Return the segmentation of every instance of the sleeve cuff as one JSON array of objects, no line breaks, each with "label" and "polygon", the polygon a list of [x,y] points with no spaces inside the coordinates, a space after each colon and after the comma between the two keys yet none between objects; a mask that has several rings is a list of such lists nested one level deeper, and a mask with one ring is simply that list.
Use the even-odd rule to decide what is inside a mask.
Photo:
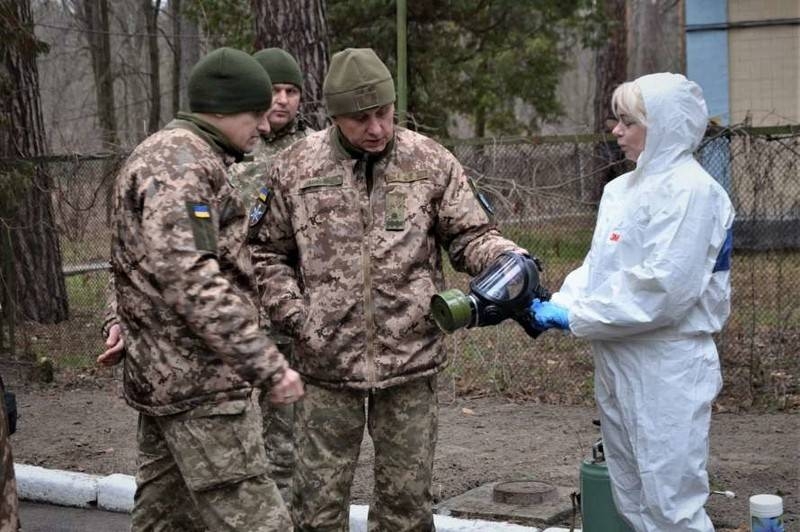
[{"label": "sleeve cuff", "polygon": [[105,339],[107,338],[111,327],[114,325],[118,325],[119,323],[118,319],[114,316],[105,319],[104,323],[102,324],[101,329],[102,338]]}]

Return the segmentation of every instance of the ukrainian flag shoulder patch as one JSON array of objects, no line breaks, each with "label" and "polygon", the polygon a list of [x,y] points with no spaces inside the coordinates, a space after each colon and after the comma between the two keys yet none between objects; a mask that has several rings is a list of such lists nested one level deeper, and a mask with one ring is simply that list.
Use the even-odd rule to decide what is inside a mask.
[{"label": "ukrainian flag shoulder patch", "polygon": [[208,205],[204,204],[192,204],[191,208],[193,216],[201,219],[210,218],[210,210]]},{"label": "ukrainian flag shoulder patch", "polygon": [[204,203],[192,202],[186,202],[186,208],[195,243],[196,249],[204,251],[217,252],[217,245],[216,230],[213,222],[209,205]]}]

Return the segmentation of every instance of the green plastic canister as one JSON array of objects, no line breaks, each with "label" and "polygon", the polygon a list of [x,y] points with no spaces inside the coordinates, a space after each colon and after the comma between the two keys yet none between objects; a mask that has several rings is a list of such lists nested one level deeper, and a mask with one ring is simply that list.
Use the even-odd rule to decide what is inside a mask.
[{"label": "green plastic canister", "polygon": [[617,511],[612,497],[609,474],[605,462],[591,459],[584,459],[580,468],[580,482],[582,526],[582,532],[633,532],[632,528],[622,518]]}]

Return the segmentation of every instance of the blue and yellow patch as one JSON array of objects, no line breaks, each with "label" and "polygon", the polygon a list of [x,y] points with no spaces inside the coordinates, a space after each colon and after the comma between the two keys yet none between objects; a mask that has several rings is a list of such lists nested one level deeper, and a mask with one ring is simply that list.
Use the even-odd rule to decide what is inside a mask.
[{"label": "blue and yellow patch", "polygon": [[216,230],[209,205],[205,203],[190,202],[186,202],[186,208],[194,238],[196,249],[206,251],[217,252],[217,245]]},{"label": "blue and yellow patch", "polygon": [[211,214],[208,205],[202,204],[193,204],[192,207],[192,212],[195,217],[201,219],[210,218]]},{"label": "blue and yellow patch", "polygon": [[254,227],[260,224],[268,210],[269,203],[272,196],[271,190],[267,187],[262,187],[258,192],[256,203],[252,207],[249,212],[249,223],[250,227]]}]

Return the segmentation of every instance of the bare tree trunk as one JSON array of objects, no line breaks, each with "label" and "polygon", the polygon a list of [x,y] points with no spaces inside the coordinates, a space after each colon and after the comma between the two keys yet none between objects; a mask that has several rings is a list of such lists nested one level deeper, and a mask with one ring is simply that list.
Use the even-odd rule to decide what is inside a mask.
[{"label": "bare tree trunk", "polygon": [[3,271],[4,286],[14,285],[14,292],[10,294],[21,316],[42,323],[53,323],[68,319],[68,301],[62,270],[61,255],[51,207],[50,180],[40,165],[25,160],[45,153],[45,137],[39,98],[39,86],[36,56],[47,49],[46,45],[37,40],[34,34],[29,0],[0,0],[0,24],[4,29],[4,38],[0,40],[0,91],[4,96],[0,100],[0,116],[4,125],[0,130],[0,179],[0,222],[5,234],[10,236],[13,272]]},{"label": "bare tree trunk", "polygon": [[[604,46],[597,50],[595,66],[595,93],[593,105],[594,125],[594,133],[610,133],[606,128],[606,119],[611,116],[611,97],[615,88],[627,79],[627,37],[626,20],[627,16],[625,0],[606,0],[604,4],[605,15],[612,24]],[[598,201],[606,183],[618,175],[618,169],[615,163],[621,156],[615,142],[601,142],[595,145],[595,162],[590,181],[585,188],[589,195],[585,200]]]},{"label": "bare tree trunk", "polygon": [[120,72],[122,105],[120,117],[123,125],[121,132],[126,146],[136,145],[146,136],[148,108],[146,104],[148,99],[146,92],[145,68],[142,64],[142,52],[145,48],[146,42],[145,16],[142,11],[140,2],[132,3],[119,3],[113,14],[115,19],[112,25],[121,33],[118,54],[120,58],[118,66]]},{"label": "bare tree trunk", "polygon": [[[108,0],[81,0],[76,10],[89,48],[95,87],[98,120],[100,128],[102,149],[108,151],[116,150],[119,145],[119,139],[116,115],[116,101],[114,91],[114,76],[112,72],[111,59],[109,11]],[[112,186],[112,180],[108,180],[105,185],[106,205],[106,217],[110,221],[110,214]]]},{"label": "bare tree trunk", "polygon": [[181,109],[188,110],[188,78],[192,68],[198,61],[203,52],[197,23],[189,17],[183,16],[181,23],[182,32],[181,39],[181,47],[182,51],[181,60],[180,86],[182,104]]},{"label": "bare tree trunk", "polygon": [[683,27],[680,23],[683,10],[682,0],[664,0],[657,2],[642,0],[634,0],[629,3],[628,23],[629,37],[628,41],[629,71],[632,79],[651,73],[667,71],[674,72],[681,72],[683,63]]},{"label": "bare tree trunk", "polygon": [[329,64],[329,40],[326,16],[326,0],[251,0],[255,24],[255,49],[278,47],[289,52],[296,58],[305,77],[305,85],[303,89],[302,110],[304,118],[316,129],[324,128],[326,121],[326,113],[322,96],[322,84]]},{"label": "bare tree trunk", "polygon": [[115,112],[114,79],[111,66],[111,52],[109,34],[109,8],[107,0],[81,0],[79,11],[91,57],[95,86],[99,122],[103,149],[110,150],[116,148],[118,144],[118,136]]},{"label": "bare tree trunk", "polygon": [[599,48],[596,54],[594,112],[594,132],[599,133],[605,132],[605,119],[610,116],[611,97],[615,88],[627,79],[627,40],[626,17],[626,0],[606,0],[604,4],[605,14],[614,24],[610,29],[605,45]]},{"label": "bare tree trunk", "polygon": [[150,74],[150,108],[148,124],[148,133],[153,133],[159,129],[160,125],[160,115],[161,101],[159,51],[158,40],[158,16],[160,9],[161,0],[156,0],[153,4],[153,0],[142,0],[143,11],[145,15],[147,34]]},{"label": "bare tree trunk", "polygon": [[181,27],[182,23],[181,16],[181,0],[171,0],[170,4],[170,8],[172,19],[172,35],[173,33],[172,44],[173,59],[172,68],[172,115],[177,114],[180,110],[181,93],[180,92],[181,64],[182,49],[181,32]]}]

